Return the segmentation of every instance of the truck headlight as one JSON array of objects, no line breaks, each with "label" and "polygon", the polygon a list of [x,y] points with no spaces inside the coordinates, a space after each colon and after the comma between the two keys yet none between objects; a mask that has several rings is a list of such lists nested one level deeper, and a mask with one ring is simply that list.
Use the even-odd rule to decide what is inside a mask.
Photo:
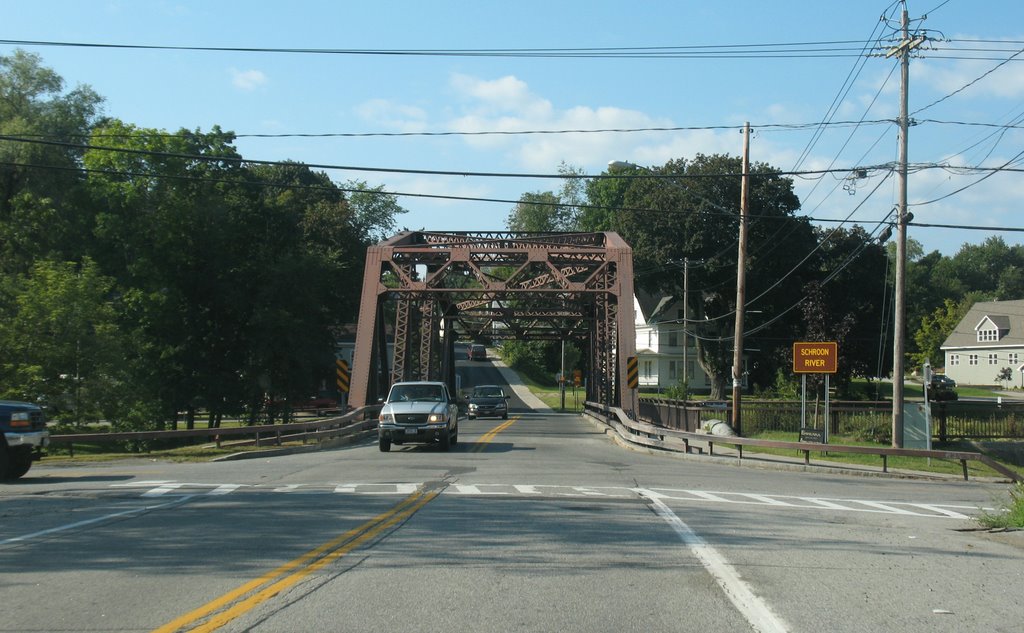
[{"label": "truck headlight", "polygon": [[436,414],[431,414],[428,418],[429,423],[439,423],[444,421],[443,415],[434,413]]}]

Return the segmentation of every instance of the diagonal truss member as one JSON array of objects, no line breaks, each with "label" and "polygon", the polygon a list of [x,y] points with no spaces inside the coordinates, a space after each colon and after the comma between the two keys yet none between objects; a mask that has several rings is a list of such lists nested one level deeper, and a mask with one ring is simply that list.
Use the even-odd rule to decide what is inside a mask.
[{"label": "diagonal truss member", "polygon": [[404,232],[368,249],[360,306],[349,403],[356,407],[374,403],[386,394],[391,383],[401,380],[442,380],[455,390],[455,341],[550,340],[580,341],[587,354],[587,399],[616,407],[629,401],[629,391],[624,382],[626,359],[635,354],[632,251],[617,233],[420,232]]}]

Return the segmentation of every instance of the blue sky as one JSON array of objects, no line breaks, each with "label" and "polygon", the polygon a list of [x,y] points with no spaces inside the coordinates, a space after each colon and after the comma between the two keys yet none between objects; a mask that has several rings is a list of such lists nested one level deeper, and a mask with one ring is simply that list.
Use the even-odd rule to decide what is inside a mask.
[{"label": "blue sky", "polygon": [[[892,59],[817,54],[770,58],[762,51],[740,59],[355,55],[23,46],[63,76],[69,86],[88,84],[106,98],[105,113],[136,125],[169,130],[221,127],[239,134],[337,134],[683,128],[667,131],[574,134],[238,138],[237,146],[245,158],[386,169],[554,175],[563,162],[597,175],[614,159],[650,166],[701,153],[741,154],[740,126],[748,120],[754,128],[750,157],[785,171],[874,166],[897,160],[897,129],[890,124],[807,126],[831,118],[832,122],[893,119],[898,115],[899,74]],[[0,0],[0,40],[227,48],[387,50],[550,49],[669,47],[843,42],[822,47],[856,52],[892,29],[880,21],[884,13],[898,22],[899,6],[887,0],[844,1],[624,2],[533,1],[417,2],[125,0]],[[909,132],[911,163],[1020,168],[1024,130],[1018,127],[1024,114],[1024,53],[1003,64],[1024,47],[1024,4],[1018,0],[909,0],[913,27],[927,29],[933,48],[911,62],[910,109],[921,122]],[[925,169],[911,173],[909,195],[916,222],[973,227],[1024,227],[1018,172],[979,173],[957,169]],[[826,220],[848,218],[872,230],[897,202],[895,179],[870,169],[864,179],[850,180],[843,174],[795,179],[805,215]],[[336,183],[358,178],[395,192],[515,200],[524,192],[558,190],[554,180],[328,170]],[[442,230],[503,230],[512,203],[401,197],[403,227]],[[1008,244],[1024,244],[1024,232],[911,227],[909,236],[950,256],[962,245],[1000,234]],[[16,46],[0,42],[0,55],[9,54]]]}]

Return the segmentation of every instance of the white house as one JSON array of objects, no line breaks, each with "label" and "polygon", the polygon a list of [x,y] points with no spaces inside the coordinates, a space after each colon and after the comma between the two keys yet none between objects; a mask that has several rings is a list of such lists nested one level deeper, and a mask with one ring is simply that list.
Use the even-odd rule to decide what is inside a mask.
[{"label": "white house", "polygon": [[634,297],[636,341],[636,349],[639,373],[639,387],[646,389],[664,389],[682,385],[684,356],[683,347],[685,337],[687,345],[686,360],[686,375],[691,391],[710,390],[711,382],[697,360],[697,352],[694,337],[684,336],[683,325],[684,314],[682,302],[671,296],[655,297],[637,289]]},{"label": "white house", "polygon": [[997,376],[1003,368],[1011,368],[1015,381],[1024,379],[1024,300],[976,303],[941,346],[944,356],[946,375],[961,384],[976,385],[997,385]]}]

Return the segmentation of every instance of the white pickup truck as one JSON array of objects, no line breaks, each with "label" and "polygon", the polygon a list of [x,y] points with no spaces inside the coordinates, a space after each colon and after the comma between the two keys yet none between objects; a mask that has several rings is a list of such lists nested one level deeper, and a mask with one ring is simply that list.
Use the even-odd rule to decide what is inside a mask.
[{"label": "white pickup truck", "polygon": [[392,444],[399,445],[407,443],[438,443],[444,452],[458,442],[458,405],[444,382],[412,382],[399,382],[392,385],[378,418],[378,432],[379,448],[381,452],[388,452]]}]

